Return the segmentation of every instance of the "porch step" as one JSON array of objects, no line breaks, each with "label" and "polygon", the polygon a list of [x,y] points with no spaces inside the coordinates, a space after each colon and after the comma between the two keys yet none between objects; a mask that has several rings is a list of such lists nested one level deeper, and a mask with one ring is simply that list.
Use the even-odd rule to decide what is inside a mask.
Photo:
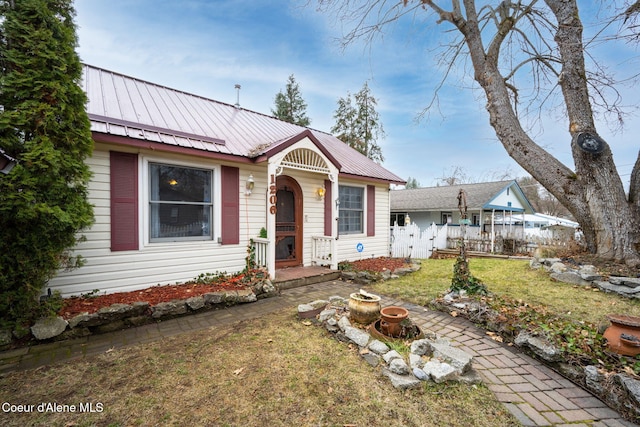
[{"label": "porch step", "polygon": [[336,280],[340,278],[341,272],[337,270],[332,270],[324,268],[304,267],[299,268],[282,270],[276,272],[275,282],[281,290],[285,290],[317,283]]}]

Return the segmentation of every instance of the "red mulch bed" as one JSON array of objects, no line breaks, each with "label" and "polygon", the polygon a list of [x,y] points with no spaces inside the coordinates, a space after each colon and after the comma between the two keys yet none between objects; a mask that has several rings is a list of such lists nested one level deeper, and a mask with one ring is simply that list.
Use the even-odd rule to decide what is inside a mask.
[{"label": "red mulch bed", "polygon": [[[147,302],[152,306],[162,302],[185,299],[211,292],[220,291],[245,289],[250,285],[252,277],[240,274],[210,283],[190,283],[178,285],[155,286],[142,290],[84,297],[73,297],[64,300],[63,306],[59,313],[63,318],[68,319],[85,312],[90,314],[96,312],[101,308],[109,306],[116,303],[131,304],[135,302]],[[349,263],[353,270],[364,270],[374,272],[392,271],[398,268],[409,266],[405,259],[399,258],[380,257],[378,258],[369,258]]]},{"label": "red mulch bed", "polygon": [[73,297],[65,299],[62,308],[58,314],[64,318],[68,319],[85,312],[90,314],[96,312],[101,308],[109,306],[116,303],[131,304],[135,302],[147,302],[152,306],[162,302],[185,299],[211,292],[247,289],[248,285],[246,275],[240,274],[215,283],[191,283],[176,285],[156,286],[141,290],[128,292],[122,292],[104,295],[81,297]]},{"label": "red mulch bed", "polygon": [[353,270],[374,272],[393,271],[399,268],[408,267],[409,263],[403,258],[399,258],[379,257],[377,258],[370,258],[349,262]]}]

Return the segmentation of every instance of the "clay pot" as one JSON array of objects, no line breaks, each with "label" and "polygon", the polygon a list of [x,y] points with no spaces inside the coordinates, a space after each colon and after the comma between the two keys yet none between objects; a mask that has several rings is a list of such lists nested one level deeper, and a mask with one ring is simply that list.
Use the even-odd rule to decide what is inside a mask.
[{"label": "clay pot", "polygon": [[403,308],[396,306],[388,306],[380,310],[381,321],[380,325],[383,333],[392,337],[398,337],[401,333],[402,330],[400,324],[404,320],[408,317],[409,311]]},{"label": "clay pot", "polygon": [[607,344],[612,351],[619,354],[629,356],[635,356],[640,354],[640,317],[629,316],[625,315],[607,315],[608,319],[611,321],[611,325],[606,330],[603,335],[607,340]]},{"label": "clay pot", "polygon": [[349,305],[350,319],[355,322],[363,324],[369,324],[380,318],[380,297],[376,295],[371,294],[351,293],[349,301]]}]

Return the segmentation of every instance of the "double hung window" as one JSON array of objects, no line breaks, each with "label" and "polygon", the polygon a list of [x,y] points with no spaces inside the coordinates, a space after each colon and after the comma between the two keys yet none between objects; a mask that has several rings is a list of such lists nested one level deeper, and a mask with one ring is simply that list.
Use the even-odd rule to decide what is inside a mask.
[{"label": "double hung window", "polygon": [[363,233],[364,189],[360,187],[344,186],[339,186],[339,234],[354,234]]},{"label": "double hung window", "polygon": [[212,240],[212,181],[213,175],[211,170],[177,166],[164,164],[150,163],[149,168],[150,195],[149,200],[149,214],[150,242],[185,240]]}]

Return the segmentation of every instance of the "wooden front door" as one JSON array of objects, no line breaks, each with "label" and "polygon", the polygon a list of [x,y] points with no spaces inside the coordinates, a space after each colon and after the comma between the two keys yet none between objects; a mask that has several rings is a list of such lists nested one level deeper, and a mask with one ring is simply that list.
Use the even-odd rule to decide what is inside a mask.
[{"label": "wooden front door", "polygon": [[302,265],[302,193],[299,185],[294,179],[288,176],[279,176],[276,180],[277,192],[276,229],[276,268]]}]

